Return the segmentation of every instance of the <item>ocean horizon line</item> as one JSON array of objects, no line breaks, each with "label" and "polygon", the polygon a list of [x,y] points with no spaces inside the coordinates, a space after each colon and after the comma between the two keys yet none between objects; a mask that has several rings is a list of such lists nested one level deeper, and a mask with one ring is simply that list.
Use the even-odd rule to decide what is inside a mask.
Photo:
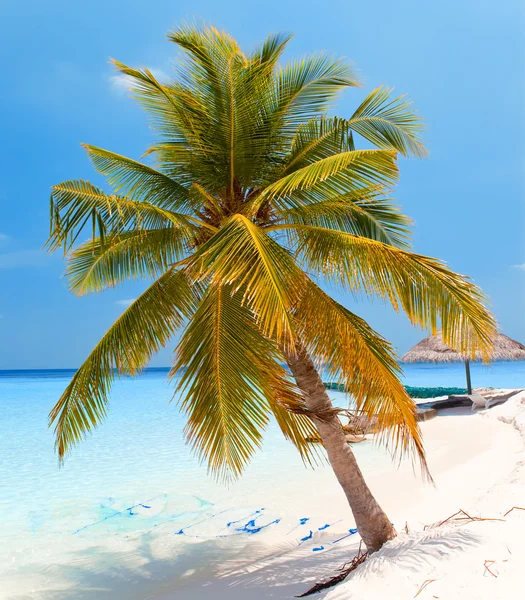
[{"label": "ocean horizon line", "polygon": [[[0,376],[1,376],[7,373],[23,373],[46,372],[64,372],[75,373],[81,367],[62,367],[44,368],[34,367],[36,368],[12,369],[0,369]],[[458,362],[450,362],[444,363],[420,361],[418,362],[406,362],[398,360],[398,365],[413,365],[426,366],[430,368],[437,368],[449,365],[458,365],[462,363]],[[495,364],[515,364],[520,361],[510,360],[495,360],[483,365],[482,360],[470,361],[470,362],[488,368]],[[146,372],[169,372],[172,368],[168,366],[164,366],[160,367],[146,367],[138,371],[137,375]],[[129,375],[123,375],[123,377],[129,377],[133,378],[135,376]]]}]

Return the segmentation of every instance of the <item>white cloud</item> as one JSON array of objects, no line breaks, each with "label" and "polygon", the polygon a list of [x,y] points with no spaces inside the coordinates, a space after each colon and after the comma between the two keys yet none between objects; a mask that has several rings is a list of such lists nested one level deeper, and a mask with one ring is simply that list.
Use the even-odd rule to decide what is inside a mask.
[{"label": "white cloud", "polygon": [[513,268],[525,271],[525,263],[520,264],[512,265],[511,264],[512,268]]},{"label": "white cloud", "polygon": [[109,77],[109,81],[111,90],[117,94],[126,93],[130,88],[130,79],[128,76],[121,74],[123,75],[114,75]]},{"label": "white cloud", "polygon": [[130,299],[125,299],[116,301],[115,304],[125,306],[127,307],[131,305],[136,299],[137,298],[132,298]]},{"label": "white cloud", "polygon": [[53,258],[52,256],[40,250],[29,249],[6,253],[0,253],[0,269],[7,269],[31,267],[38,267],[47,266]]},{"label": "white cloud", "polygon": [[[109,76],[109,82],[111,90],[117,95],[126,94],[132,87],[133,79],[127,75],[123,74]],[[161,69],[153,68],[148,69],[158,81],[165,84],[170,78],[168,74]]]}]

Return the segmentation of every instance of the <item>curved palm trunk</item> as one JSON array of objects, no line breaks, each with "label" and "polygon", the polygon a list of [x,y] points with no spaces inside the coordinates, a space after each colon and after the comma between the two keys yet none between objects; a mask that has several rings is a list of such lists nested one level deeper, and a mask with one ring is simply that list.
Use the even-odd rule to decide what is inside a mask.
[{"label": "curved palm trunk", "polygon": [[339,417],[334,413],[328,417],[333,410],[332,403],[324,387],[322,380],[305,348],[298,341],[295,354],[283,353],[298,386],[304,395],[307,408],[315,413],[323,414],[322,420],[315,418],[315,424],[327,453],[329,461],[339,482],[345,493],[354,516],[357,528],[368,550],[376,551],[387,541],[393,539],[397,534],[390,521],[375,499],[365,481],[350,447],[346,440]]}]

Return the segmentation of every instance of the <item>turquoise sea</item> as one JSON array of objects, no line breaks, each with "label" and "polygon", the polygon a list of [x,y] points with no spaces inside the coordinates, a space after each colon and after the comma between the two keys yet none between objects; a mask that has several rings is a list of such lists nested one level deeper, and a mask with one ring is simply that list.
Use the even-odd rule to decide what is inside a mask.
[{"label": "turquoise sea", "polygon": [[[53,436],[47,425],[47,415],[74,373],[68,370],[0,371],[0,511],[3,523],[0,562],[0,598],[46,598],[55,596],[15,595],[8,590],[19,589],[20,577],[29,581],[37,574],[48,577],[52,566],[100,553],[100,548],[159,533],[188,542],[210,537],[221,538],[259,535],[283,526],[285,515],[287,524],[297,522],[294,538],[298,543],[314,529],[325,529],[331,526],[329,515],[305,515],[282,492],[297,478],[308,479],[310,472],[273,424],[269,428],[262,448],[240,482],[226,486],[213,480],[181,439],[184,421],[172,399],[174,389],[168,384],[167,369],[149,369],[135,379],[127,378],[117,381],[112,390],[109,415],[105,423],[74,450],[60,469],[53,448]],[[412,386],[464,386],[464,370],[461,364],[440,365],[404,364],[404,382]],[[472,364],[472,385],[510,388],[525,387],[525,363],[502,362],[488,367]],[[356,445],[356,453],[361,465],[369,471],[384,465],[376,450]],[[343,394],[330,392],[340,406],[347,400]],[[352,534],[350,522],[342,528]]]}]

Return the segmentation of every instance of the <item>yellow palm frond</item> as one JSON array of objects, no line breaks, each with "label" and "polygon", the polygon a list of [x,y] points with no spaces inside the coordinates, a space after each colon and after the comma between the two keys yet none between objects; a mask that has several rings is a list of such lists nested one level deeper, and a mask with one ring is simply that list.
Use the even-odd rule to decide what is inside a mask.
[{"label": "yellow palm frond", "polygon": [[389,300],[396,310],[402,308],[413,324],[436,331],[440,322],[445,343],[467,356],[474,358],[478,350],[488,361],[496,326],[494,318],[488,309],[486,296],[467,278],[452,271],[440,260],[413,253],[370,239],[319,227],[294,225],[298,253],[308,269],[333,282],[354,291],[363,291]]},{"label": "yellow palm frond", "polygon": [[299,126],[292,142],[292,147],[282,171],[279,175],[281,177],[314,162],[342,152],[355,150],[351,131],[346,120],[336,117],[322,117],[311,120]]},{"label": "yellow palm frond", "polygon": [[293,348],[293,326],[290,312],[297,298],[304,279],[303,274],[297,267],[291,255],[261,229],[246,217],[238,214],[231,217],[220,230],[205,243],[194,255],[194,266],[217,284],[231,284],[235,291],[243,290],[243,302],[247,304],[253,312],[264,335],[285,345]]},{"label": "yellow palm frond", "polygon": [[[416,405],[406,392],[399,378],[400,370],[392,346],[363,320],[335,301],[310,280],[297,308],[296,316],[300,338],[320,369],[331,379],[341,381],[355,402],[355,408],[376,424],[375,431],[379,436],[380,441],[391,447],[394,453],[415,453],[420,459],[423,471],[428,475],[421,433],[416,418]],[[311,318],[315,314],[320,318]]]},{"label": "yellow palm frond", "polygon": [[243,306],[240,294],[234,294],[231,286],[211,284],[181,338],[173,371],[174,376],[182,368],[178,390],[181,394],[180,407],[188,416],[185,434],[188,441],[201,459],[207,461],[210,471],[222,478],[237,477],[261,443],[263,431],[269,421],[269,409],[266,399],[265,389],[268,385],[256,358],[267,346],[264,338],[252,325],[248,308]]},{"label": "yellow palm frond", "polygon": [[50,424],[55,424],[56,446],[60,459],[79,441],[103,420],[107,412],[108,395],[115,376],[122,374],[134,375],[145,366],[153,354],[162,348],[193,310],[196,298],[194,288],[184,272],[169,270],[152,284],[143,294],[132,303],[109,329],[76,373],[50,414]]},{"label": "yellow palm frond", "polygon": [[296,386],[291,382],[289,373],[279,363],[274,361],[268,365],[268,357],[264,355],[257,355],[256,360],[262,362],[261,366],[269,382],[267,397],[270,408],[284,436],[296,447],[305,463],[313,465],[318,463],[320,459],[318,447],[310,441],[318,437],[318,433],[313,421],[308,415],[304,400]]}]

